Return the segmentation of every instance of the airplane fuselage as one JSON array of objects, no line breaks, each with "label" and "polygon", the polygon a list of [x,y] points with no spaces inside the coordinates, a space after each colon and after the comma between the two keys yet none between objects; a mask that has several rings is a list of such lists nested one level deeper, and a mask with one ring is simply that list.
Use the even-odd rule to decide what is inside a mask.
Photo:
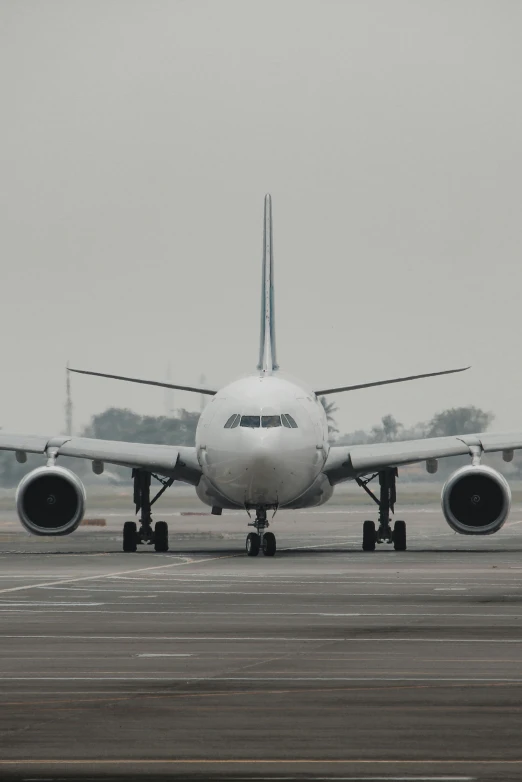
[{"label": "airplane fuselage", "polygon": [[196,431],[196,449],[203,476],[197,493],[206,504],[220,507],[272,508],[310,506],[326,501],[333,493],[322,473],[328,453],[328,427],[324,408],[314,393],[302,385],[277,373],[246,377],[225,387],[217,393],[203,411]]}]

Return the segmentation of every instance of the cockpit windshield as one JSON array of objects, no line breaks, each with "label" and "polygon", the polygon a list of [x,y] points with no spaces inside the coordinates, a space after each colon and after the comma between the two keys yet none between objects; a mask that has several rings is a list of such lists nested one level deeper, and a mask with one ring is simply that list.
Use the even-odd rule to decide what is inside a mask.
[{"label": "cockpit windshield", "polygon": [[247,415],[233,414],[225,423],[224,428],[228,429],[232,429],[238,426],[246,428],[262,428],[266,429],[280,427],[282,425],[287,428],[298,428],[295,420],[288,414],[276,415],[272,414],[268,415]]},{"label": "cockpit windshield", "polygon": [[260,416],[250,415],[242,415],[240,423],[241,427],[250,428],[260,428]]},{"label": "cockpit windshield", "polygon": [[281,426],[281,419],[279,415],[263,415],[261,419],[263,429],[264,428],[272,428]]}]

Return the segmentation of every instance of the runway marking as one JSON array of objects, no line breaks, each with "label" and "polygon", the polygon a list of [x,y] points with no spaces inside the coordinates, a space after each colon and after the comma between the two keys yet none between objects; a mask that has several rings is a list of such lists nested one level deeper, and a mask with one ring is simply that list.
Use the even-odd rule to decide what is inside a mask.
[{"label": "runway marking", "polygon": [[240,642],[244,641],[267,642],[312,642],[321,643],[326,642],[381,643],[385,642],[394,643],[463,643],[522,644],[522,638],[513,639],[453,638],[408,637],[404,638],[386,637],[310,637],[248,636],[166,636],[108,635],[26,635],[0,634],[0,638],[11,639],[101,640],[133,640],[148,643],[152,641],[172,641],[176,642],[191,641],[207,641]]},{"label": "runway marking", "polygon": [[[340,596],[357,597],[363,596],[374,597],[406,597],[408,592],[375,592],[359,593],[349,590],[345,592],[318,592],[288,591],[284,592],[270,591],[261,591],[253,589],[249,591],[226,591],[220,588],[220,584],[215,584],[214,589],[198,590],[153,590],[159,595],[170,594],[205,595],[220,597],[224,595],[235,595],[255,597],[274,596],[286,596],[303,597],[328,598]],[[42,589],[55,591],[61,589],[69,591],[87,591],[95,593],[114,593],[121,594],[124,599],[131,599],[153,597],[147,594],[152,586],[146,582],[143,588],[130,594],[126,589],[95,587],[83,588],[67,587],[43,587]],[[504,589],[516,589],[522,591],[522,586],[505,584],[487,586],[498,586]],[[416,592],[416,597],[431,597],[431,592],[420,593]],[[467,591],[467,588],[449,589],[439,591]],[[113,605],[120,604],[114,601]]]},{"label": "runway marking", "polygon": [[189,758],[142,759],[118,758],[108,759],[88,758],[80,760],[57,760],[45,758],[34,760],[0,760],[0,766],[35,766],[39,765],[54,766],[75,766],[86,765],[109,766],[121,765],[127,766],[138,765],[165,766],[176,765],[244,765],[277,765],[306,764],[315,765],[323,763],[329,765],[380,765],[410,766],[441,765],[445,766],[458,765],[497,765],[501,766],[522,764],[522,759],[507,760],[503,759],[494,760],[489,758],[459,760],[418,759],[418,760],[389,758],[376,760],[372,758],[337,758],[333,759],[305,758]]},{"label": "runway marking", "polygon": [[[522,613],[465,613],[445,612],[441,611],[437,613],[401,612],[382,612],[378,613],[364,612],[336,613],[311,611],[295,612],[255,611],[256,616],[285,617],[364,618],[368,619],[386,617],[407,617],[416,618],[420,617],[443,618],[447,620],[453,618],[470,618],[479,619],[490,618],[500,620],[522,619]],[[150,610],[137,611],[119,610],[105,610],[99,611],[87,609],[83,610],[51,609],[47,610],[42,603],[42,610],[36,610],[30,605],[27,611],[20,610],[23,606],[17,606],[15,611],[11,608],[5,608],[0,602],[0,612],[14,615],[27,613],[46,614],[95,614],[99,616],[106,616],[113,615],[124,616],[145,615],[149,616],[156,615],[189,616],[252,617],[252,612],[230,611],[225,612],[217,611],[176,611],[162,610],[158,611]]]},{"label": "runway marking", "polygon": [[63,584],[74,583],[97,580],[107,578],[115,578],[136,573],[154,571],[171,567],[179,567],[189,565],[196,565],[212,561],[239,557],[244,555],[241,551],[241,554],[228,554],[204,559],[194,560],[190,559],[182,562],[177,561],[172,563],[130,570],[72,578],[62,579],[56,581],[33,584],[0,589],[0,594],[22,591],[44,587],[55,586]]},{"label": "runway marking", "polygon": [[[30,676],[20,677],[0,676],[0,681],[94,681],[129,681],[198,682],[233,682],[237,681],[296,682],[371,682],[375,681],[382,682],[382,676],[367,677],[341,676],[337,677],[301,676],[267,676],[223,677],[211,675],[187,676],[143,676],[136,674],[125,676],[68,676],[52,677]],[[514,678],[479,677],[429,677],[425,676],[417,677],[394,677],[386,676],[386,682],[403,682],[456,683],[506,683],[517,684],[522,683],[522,677]]]},{"label": "runway marking", "polygon": [[6,607],[27,607],[31,608],[38,607],[95,607],[105,605],[108,603],[96,602],[24,602],[0,602],[0,609]]},{"label": "runway marking", "polygon": [[192,657],[194,654],[186,653],[142,653],[142,654],[135,655],[140,658],[177,657]]}]

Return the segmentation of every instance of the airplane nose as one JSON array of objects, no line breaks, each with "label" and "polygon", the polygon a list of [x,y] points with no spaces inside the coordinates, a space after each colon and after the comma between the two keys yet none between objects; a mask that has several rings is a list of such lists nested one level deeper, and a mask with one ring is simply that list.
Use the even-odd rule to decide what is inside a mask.
[{"label": "airplane nose", "polygon": [[253,444],[245,461],[246,491],[246,500],[248,504],[259,504],[276,505],[284,502],[289,486],[289,455],[283,452],[278,436],[272,432],[270,437],[260,438]]},{"label": "airplane nose", "polygon": [[261,481],[270,479],[276,473],[280,463],[277,446],[275,442],[269,444],[264,440],[260,439],[253,447],[249,456],[247,467],[257,479]]}]

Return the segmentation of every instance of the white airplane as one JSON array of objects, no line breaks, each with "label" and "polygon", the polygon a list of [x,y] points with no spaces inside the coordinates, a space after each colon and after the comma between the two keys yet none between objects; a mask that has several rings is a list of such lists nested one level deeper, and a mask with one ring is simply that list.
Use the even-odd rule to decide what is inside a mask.
[{"label": "white airplane", "polygon": [[[103,473],[104,462],[133,468],[135,512],[140,512],[140,524],[124,522],[123,551],[136,551],[138,543],[153,543],[156,551],[168,551],[168,527],[163,520],[152,525],[151,505],[177,479],[193,485],[199,498],[219,516],[223,509],[245,509],[255,530],[246,536],[246,552],[252,557],[263,551],[268,557],[276,554],[276,536],[267,530],[269,513],[282,509],[307,508],[325,503],[332,495],[336,483],[354,479],[378,505],[378,527],[370,520],[363,523],[363,550],[372,551],[379,542],[393,543],[395,550],[406,550],[406,527],[404,521],[396,521],[392,530],[390,514],[394,512],[398,466],[425,461],[428,472],[436,472],[438,458],[468,453],[472,463],[454,472],[442,490],[442,509],[448,524],[461,534],[491,534],[501,528],[509,513],[511,497],[508,483],[498,472],[480,463],[483,452],[502,451],[506,462],[513,458],[513,449],[522,448],[522,434],[478,434],[356,446],[329,446],[327,420],[319,396],[463,371],[458,369],[333,388],[311,388],[282,374],[277,364],[275,334],[271,197],[265,196],[260,356],[256,373],[217,390],[185,386],[81,370],[69,371],[212,395],[212,399],[202,413],[197,427],[195,447],[131,443],[62,436],[51,437],[0,433],[0,449],[14,451],[18,462],[26,462],[28,452],[43,454],[47,463],[25,475],[17,490],[16,500],[19,517],[26,530],[39,535],[65,535],[77,529],[85,511],[85,489],[76,474],[56,464],[60,455],[91,460],[94,473]],[[151,476],[163,485],[157,495],[151,500]],[[379,477],[379,497],[368,488],[370,480]]]}]

